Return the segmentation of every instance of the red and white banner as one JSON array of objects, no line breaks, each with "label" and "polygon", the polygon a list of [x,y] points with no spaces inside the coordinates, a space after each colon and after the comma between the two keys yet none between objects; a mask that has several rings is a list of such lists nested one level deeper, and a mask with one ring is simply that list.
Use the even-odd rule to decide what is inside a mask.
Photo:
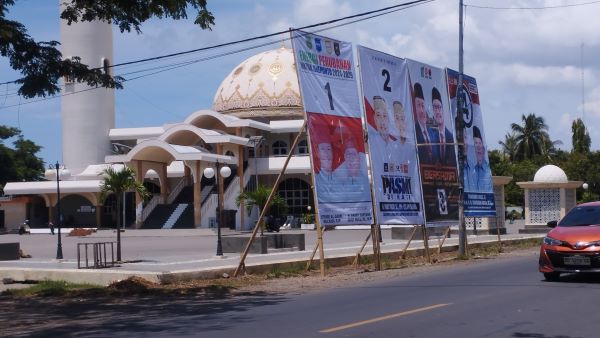
[{"label": "red and white banner", "polygon": [[367,130],[376,215],[378,224],[424,224],[424,217],[422,203],[421,185],[419,175],[412,110],[412,98],[408,85],[408,69],[405,60],[374,50],[359,46],[358,52]]},{"label": "red and white banner", "polygon": [[351,44],[321,36],[295,30],[292,34],[292,42],[301,92],[307,121],[311,150],[311,158],[318,213],[323,227],[342,225],[373,224],[372,206],[361,120],[361,112],[356,80]]}]

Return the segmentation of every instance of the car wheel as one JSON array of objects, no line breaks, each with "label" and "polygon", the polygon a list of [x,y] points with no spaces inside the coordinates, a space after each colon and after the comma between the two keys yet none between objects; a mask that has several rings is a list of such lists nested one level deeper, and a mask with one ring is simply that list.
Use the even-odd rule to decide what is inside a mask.
[{"label": "car wheel", "polygon": [[558,281],[560,277],[560,273],[556,272],[551,272],[547,273],[543,273],[544,277],[546,281]]}]

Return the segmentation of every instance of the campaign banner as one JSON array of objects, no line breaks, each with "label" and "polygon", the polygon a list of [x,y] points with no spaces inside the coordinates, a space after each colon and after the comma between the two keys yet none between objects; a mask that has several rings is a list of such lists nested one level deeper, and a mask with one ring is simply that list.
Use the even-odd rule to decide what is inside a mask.
[{"label": "campaign banner", "polygon": [[419,176],[410,90],[406,85],[408,81],[408,69],[405,60],[384,53],[360,46],[358,46],[358,56],[360,68],[365,116],[367,127],[370,165],[373,184],[373,196],[375,203],[376,218],[379,224],[424,224],[424,217],[422,205],[421,185]]},{"label": "campaign banner", "polygon": [[[483,125],[482,115],[476,79],[463,74],[463,106],[460,113],[463,119],[464,127],[464,150],[463,161],[464,213],[466,217],[495,217],[496,213],[491,171],[490,169]],[[456,112],[459,72],[447,68],[447,79],[449,96],[451,101],[452,111]]]},{"label": "campaign banner", "polygon": [[409,76],[408,86],[412,96],[414,124],[423,194],[426,223],[432,225],[444,225],[449,221],[458,221],[458,201],[459,195],[455,137],[454,136],[454,123],[450,107],[446,85],[445,74],[442,69],[412,60],[407,60]]},{"label": "campaign banner", "polygon": [[342,225],[373,224],[372,205],[361,119],[361,112],[351,44],[325,37],[295,30],[292,34],[292,40],[298,77],[307,121],[307,129],[310,141],[312,170],[318,213],[321,225],[325,227]]}]

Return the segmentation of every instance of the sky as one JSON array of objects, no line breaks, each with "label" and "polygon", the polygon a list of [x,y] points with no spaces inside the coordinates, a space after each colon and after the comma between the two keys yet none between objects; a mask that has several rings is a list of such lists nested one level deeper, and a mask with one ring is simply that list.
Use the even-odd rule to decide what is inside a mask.
[{"label": "sky", "polygon": [[[583,118],[591,137],[593,150],[599,149],[600,128],[594,128],[600,121],[600,25],[597,14],[600,10],[600,0],[464,0],[465,7],[464,30],[464,73],[477,78],[484,121],[484,135],[489,149],[500,149],[499,143],[510,130],[511,123],[520,123],[522,115],[532,113],[545,118],[552,139],[563,141],[561,149],[571,150],[571,124],[574,119]],[[404,2],[379,0],[363,1],[320,0],[280,1],[208,0],[208,7],[215,17],[215,25],[212,31],[203,30],[193,24],[194,13],[190,13],[190,20],[153,19],[141,25],[142,33],[122,33],[114,27],[114,64],[185,51],[303,26],[385,7]],[[211,108],[214,95],[222,80],[240,63],[254,54],[278,47],[286,35],[143,65],[117,68],[115,75],[185,61],[197,61],[190,65],[126,82],[124,89],[116,92],[116,127],[144,127],[180,122],[197,110]],[[437,0],[379,17],[323,31],[319,34],[441,67],[458,68],[459,0]],[[15,85],[1,85],[0,90],[0,124],[20,128],[25,137],[44,147],[39,154],[47,165],[61,160],[60,99],[56,98],[35,102],[15,96]],[[24,23],[30,36],[39,41],[60,40],[58,0],[16,0],[6,18]],[[6,59],[0,57],[0,82],[15,80],[19,75],[10,68]],[[268,42],[273,44],[239,52]],[[484,8],[480,7],[508,7],[513,9]]]}]

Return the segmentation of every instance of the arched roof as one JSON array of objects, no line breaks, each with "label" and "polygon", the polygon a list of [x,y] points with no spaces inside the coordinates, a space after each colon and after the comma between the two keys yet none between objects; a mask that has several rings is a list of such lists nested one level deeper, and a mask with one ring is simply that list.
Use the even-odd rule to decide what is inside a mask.
[{"label": "arched roof", "polygon": [[[248,127],[267,131],[271,131],[271,127],[268,124],[252,120],[242,119],[234,116],[221,114],[221,113],[210,110],[199,110],[189,115],[184,121],[185,124],[189,124],[203,128],[210,128],[210,122],[216,119],[218,123],[227,128]],[[220,128],[211,128],[215,130]]]},{"label": "arched roof", "polygon": [[[199,128],[193,125],[187,124],[181,124],[175,125],[170,128],[163,134],[158,139],[168,143],[174,143],[182,145],[189,145],[197,143],[198,138],[202,140],[206,143],[232,143],[240,145],[247,145],[248,139],[243,137],[233,136],[235,135],[224,134],[214,130]],[[190,137],[191,134],[195,137]]]},{"label": "arched roof", "polygon": [[125,155],[107,156],[106,158],[107,162],[129,162],[137,160],[142,160],[167,163],[177,160],[183,161],[190,160],[214,162],[218,161],[222,163],[236,164],[235,158],[229,156],[213,154],[193,146],[189,146],[173,145],[158,139],[141,141]]}]

